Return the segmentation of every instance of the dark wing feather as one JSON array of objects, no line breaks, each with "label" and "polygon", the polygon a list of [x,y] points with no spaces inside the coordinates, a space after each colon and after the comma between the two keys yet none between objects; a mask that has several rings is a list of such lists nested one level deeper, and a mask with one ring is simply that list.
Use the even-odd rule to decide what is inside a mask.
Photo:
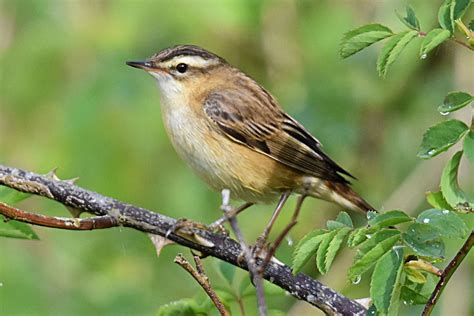
[{"label": "dark wing feather", "polygon": [[[241,91],[234,89],[217,90],[210,94],[204,102],[204,111],[211,121],[216,124],[223,133],[231,139],[301,172],[310,175],[326,180],[348,183],[339,173],[353,177],[333,161],[322,151],[320,143],[295,120],[281,110],[273,99],[269,100],[258,98],[259,94]],[[267,94],[267,98],[272,98]]]}]

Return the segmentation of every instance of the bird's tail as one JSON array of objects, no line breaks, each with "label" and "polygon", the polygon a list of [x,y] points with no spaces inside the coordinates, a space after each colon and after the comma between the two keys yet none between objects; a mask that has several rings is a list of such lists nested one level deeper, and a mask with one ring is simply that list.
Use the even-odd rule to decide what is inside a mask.
[{"label": "bird's tail", "polygon": [[376,211],[376,209],[367,202],[346,183],[338,182],[327,181],[323,181],[318,187],[311,190],[310,195],[319,198],[332,202],[336,203],[342,206],[351,210],[357,211],[365,213],[369,211]]}]

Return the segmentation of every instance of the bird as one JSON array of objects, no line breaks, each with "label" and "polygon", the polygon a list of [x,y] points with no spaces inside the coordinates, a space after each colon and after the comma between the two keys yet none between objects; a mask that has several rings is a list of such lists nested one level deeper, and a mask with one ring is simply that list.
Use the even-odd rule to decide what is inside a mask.
[{"label": "bird", "polygon": [[178,155],[212,188],[219,191],[229,190],[233,199],[243,200],[249,206],[255,203],[270,203],[280,198],[279,205],[285,202],[289,195],[294,194],[304,197],[308,196],[332,202],[350,210],[365,212],[375,209],[351,188],[349,178],[356,179],[325,153],[319,140],[310,133],[302,124],[285,112],[273,95],[248,75],[219,56],[203,48],[193,45],[177,45],[162,50],[145,60],[125,62],[129,66],[142,69],[156,79],[160,93],[161,114],[167,134]]}]

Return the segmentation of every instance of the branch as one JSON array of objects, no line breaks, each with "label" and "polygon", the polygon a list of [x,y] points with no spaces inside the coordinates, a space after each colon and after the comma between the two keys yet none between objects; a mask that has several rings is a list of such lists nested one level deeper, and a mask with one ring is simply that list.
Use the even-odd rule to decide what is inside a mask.
[{"label": "branch", "polygon": [[89,230],[111,228],[119,225],[118,221],[113,217],[107,215],[83,219],[75,218],[51,217],[33,213],[24,211],[10,206],[1,202],[0,203],[0,214],[4,215],[6,218],[40,226],[69,230]]},{"label": "branch", "polygon": [[[41,175],[19,169],[0,165],[0,184],[24,192],[43,196],[59,202],[63,205],[81,210],[97,216],[110,216],[121,225],[145,232],[164,236],[176,223],[175,219],[101,195],[95,192],[84,189],[66,181],[56,180],[50,176]],[[315,306],[329,314],[354,315],[365,315],[367,309],[354,301],[325,286],[319,282],[302,273],[293,276],[290,267],[271,259],[263,274],[263,278],[285,290],[298,299],[303,300]],[[224,235],[212,233],[204,229],[197,229],[192,230],[195,239],[172,232],[166,238],[184,246],[199,251],[205,255],[218,258],[243,269],[248,270],[245,260],[238,260],[242,250],[238,242]]]},{"label": "branch", "polygon": [[229,312],[225,308],[225,307],[215,292],[212,288],[208,278],[203,269],[202,264],[198,256],[193,256],[196,265],[196,269],[193,268],[191,264],[187,261],[185,257],[180,254],[178,254],[173,261],[182,267],[188,272],[189,272],[194,279],[198,282],[208,295],[222,316],[230,316]]},{"label": "branch", "polygon": [[440,296],[451,277],[457,269],[463,260],[467,255],[471,249],[474,243],[474,231],[472,231],[469,237],[456,255],[448,265],[445,269],[441,275],[439,280],[434,290],[423,311],[422,315],[427,316],[431,315],[431,313]]}]

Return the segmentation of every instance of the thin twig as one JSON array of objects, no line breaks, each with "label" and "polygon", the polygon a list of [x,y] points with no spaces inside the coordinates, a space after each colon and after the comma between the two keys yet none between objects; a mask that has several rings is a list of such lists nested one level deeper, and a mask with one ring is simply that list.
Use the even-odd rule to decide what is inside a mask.
[{"label": "thin twig", "polygon": [[[257,267],[254,256],[245,242],[239,226],[238,225],[236,217],[234,216],[228,218],[228,220],[234,233],[235,234],[243,252],[253,283],[256,289],[258,309],[260,316],[267,316],[266,305],[264,295],[263,284],[263,280],[262,275],[258,272]],[[232,213],[232,208],[229,204],[230,200],[230,191],[225,188],[222,192],[222,210],[226,213],[224,214]]]},{"label": "thin twig", "polygon": [[470,235],[464,244],[460,249],[456,255],[444,270],[434,290],[423,311],[422,316],[427,316],[431,315],[431,313],[438,300],[446,285],[463,260],[467,255],[471,249],[474,243],[474,231],[472,231]]},{"label": "thin twig", "polygon": [[451,38],[451,40],[467,48],[472,51],[474,51],[474,47],[471,46],[467,43],[463,41],[456,38]]},{"label": "thin twig", "polygon": [[[43,196],[56,201],[66,206],[73,207],[82,211],[99,216],[107,215],[117,220],[120,225],[138,230],[143,232],[165,236],[167,231],[176,223],[176,219],[132,205],[124,203],[118,200],[84,189],[69,182],[15,168],[0,165],[0,184],[24,192]],[[298,299],[303,300],[330,314],[353,315],[365,315],[367,309],[361,305],[302,273],[294,275],[289,267],[281,263],[270,261],[263,274],[263,278],[280,287]],[[169,234],[168,238],[181,245],[198,251],[204,255],[215,257],[243,269],[248,269],[247,264],[239,260],[242,250],[239,243],[225,235],[213,233],[208,230],[195,228],[192,233],[200,238],[191,238],[174,233]],[[198,240],[205,240],[209,242],[203,244]]]},{"label": "thin twig", "polygon": [[218,310],[221,315],[226,316],[230,315],[212,287],[209,280],[207,276],[204,272],[202,264],[198,256],[193,256],[196,266],[195,270],[190,263],[186,259],[182,254],[178,254],[173,261],[185,269],[199,284],[204,290]]},{"label": "thin twig", "polygon": [[4,215],[8,219],[15,220],[36,225],[45,227],[69,230],[89,230],[109,228],[119,226],[119,222],[113,217],[108,215],[82,219],[76,218],[50,217],[21,210],[0,202],[0,214]]}]

